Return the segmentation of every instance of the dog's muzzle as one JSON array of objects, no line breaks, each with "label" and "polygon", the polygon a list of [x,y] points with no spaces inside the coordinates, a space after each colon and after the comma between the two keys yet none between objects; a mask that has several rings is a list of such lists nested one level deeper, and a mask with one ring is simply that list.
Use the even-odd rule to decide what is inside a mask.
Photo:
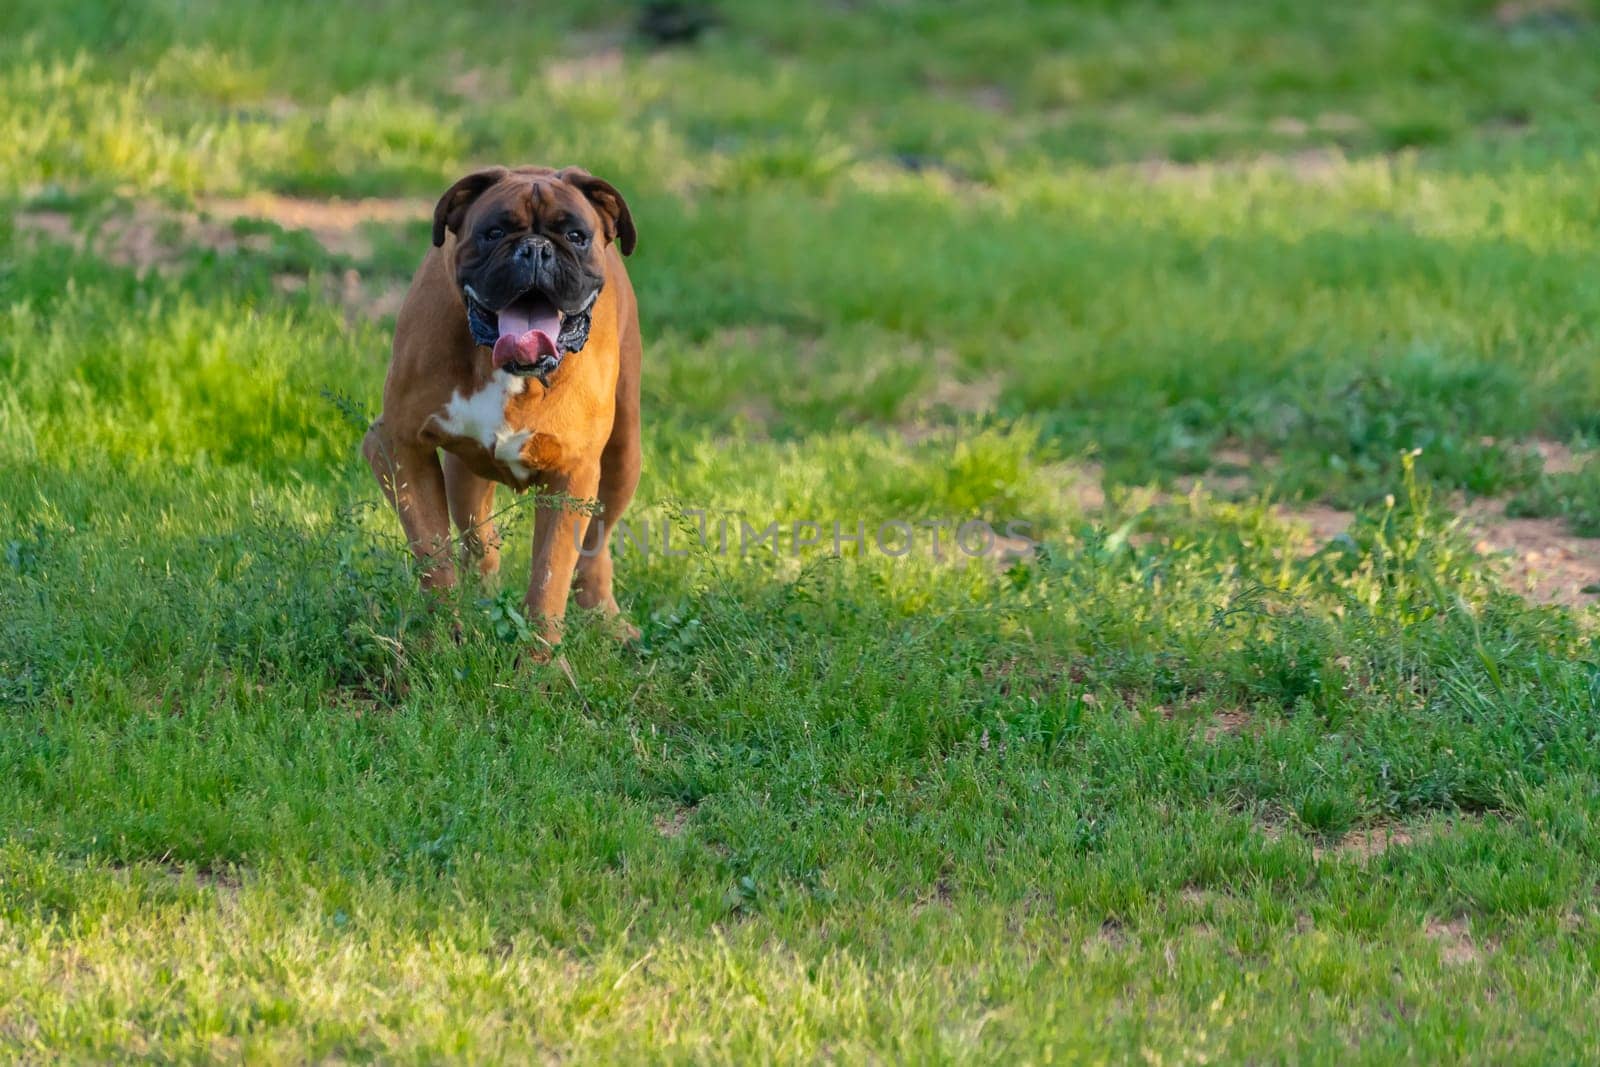
[{"label": "dog's muzzle", "polygon": [[543,294],[530,290],[497,311],[491,310],[469,284],[463,287],[469,329],[475,344],[492,349],[495,367],[519,376],[534,377],[547,386],[549,377],[560,365],[566,354],[579,351],[587,344],[592,318],[592,311],[600,292],[598,286],[581,308],[570,312],[560,310]]}]

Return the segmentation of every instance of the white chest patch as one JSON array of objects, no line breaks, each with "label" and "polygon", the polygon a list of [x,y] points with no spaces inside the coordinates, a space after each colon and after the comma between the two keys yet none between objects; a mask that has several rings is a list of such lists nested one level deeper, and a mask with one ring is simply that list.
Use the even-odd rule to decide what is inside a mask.
[{"label": "white chest patch", "polygon": [[530,431],[516,429],[507,420],[506,407],[510,399],[521,394],[526,388],[526,379],[497,370],[485,388],[465,397],[457,389],[444,409],[432,417],[441,431],[452,436],[470,438],[478,442],[517,477],[525,480],[531,472],[521,461],[521,451],[530,436]]}]

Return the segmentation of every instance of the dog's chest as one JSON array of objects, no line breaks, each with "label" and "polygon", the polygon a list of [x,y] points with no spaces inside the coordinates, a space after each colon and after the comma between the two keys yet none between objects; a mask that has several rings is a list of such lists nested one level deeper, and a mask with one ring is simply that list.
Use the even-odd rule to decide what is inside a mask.
[{"label": "dog's chest", "polygon": [[438,434],[461,443],[471,442],[480,447],[489,459],[500,465],[520,482],[527,482],[533,471],[526,462],[525,451],[534,431],[516,416],[514,400],[527,390],[527,380],[498,370],[486,384],[468,395],[457,389],[443,408],[432,416],[432,427]]}]

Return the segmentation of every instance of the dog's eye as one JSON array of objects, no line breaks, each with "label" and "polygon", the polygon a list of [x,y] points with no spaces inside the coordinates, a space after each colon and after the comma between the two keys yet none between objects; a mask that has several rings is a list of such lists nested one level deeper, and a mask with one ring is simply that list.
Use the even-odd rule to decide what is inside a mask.
[{"label": "dog's eye", "polygon": [[584,244],[588,241],[588,236],[585,232],[578,230],[573,230],[568,232],[566,236],[572,244],[580,246]]},{"label": "dog's eye", "polygon": [[494,241],[502,239],[505,235],[505,230],[497,226],[491,228],[484,232],[484,237],[489,240]]}]

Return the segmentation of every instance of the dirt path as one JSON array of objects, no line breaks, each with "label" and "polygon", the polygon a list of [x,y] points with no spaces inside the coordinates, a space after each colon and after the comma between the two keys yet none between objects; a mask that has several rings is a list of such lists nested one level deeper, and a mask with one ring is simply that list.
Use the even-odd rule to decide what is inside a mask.
[{"label": "dirt path", "polygon": [[[197,212],[180,212],[144,201],[86,225],[65,212],[46,209],[25,210],[15,214],[15,227],[25,240],[45,240],[84,249],[92,229],[96,251],[109,262],[143,274],[176,272],[193,249],[204,248],[223,254],[270,252],[274,239],[269,233],[239,233],[234,224],[241,219],[269,221],[285,230],[305,232],[332,255],[359,262],[371,256],[373,249],[365,228],[370,224],[394,226],[430,219],[433,203],[418,199],[318,200],[261,194],[245,198],[206,200]],[[352,317],[380,319],[397,312],[406,288],[403,280],[373,277],[352,267],[317,281],[326,296],[344,305]],[[283,293],[301,293],[313,280],[305,274],[286,272],[274,276],[274,285]]]}]

